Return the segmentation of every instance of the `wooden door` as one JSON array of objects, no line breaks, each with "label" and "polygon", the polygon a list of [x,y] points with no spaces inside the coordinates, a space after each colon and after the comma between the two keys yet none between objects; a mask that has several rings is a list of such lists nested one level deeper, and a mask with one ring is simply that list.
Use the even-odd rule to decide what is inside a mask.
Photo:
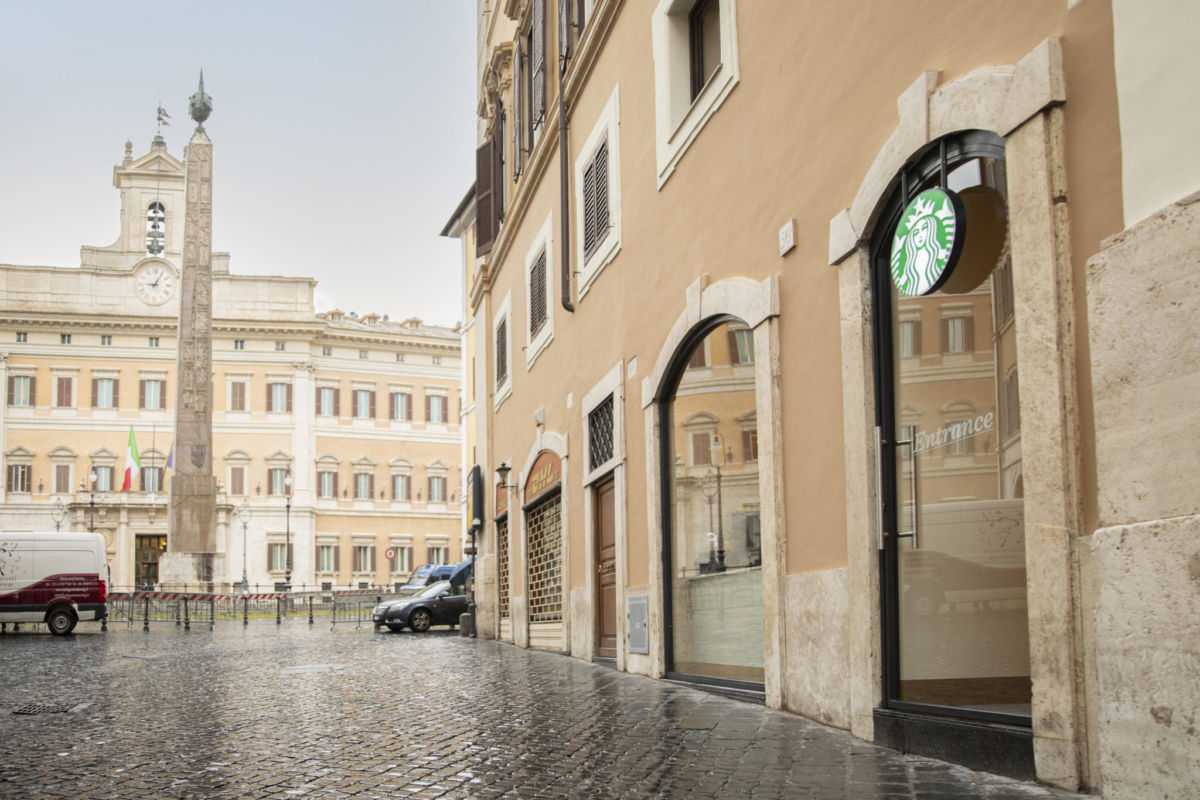
[{"label": "wooden door", "polygon": [[596,562],[597,566],[596,599],[597,655],[603,658],[615,658],[617,650],[616,555],[615,538],[615,491],[614,478],[610,475],[594,487],[594,520],[596,535]]}]

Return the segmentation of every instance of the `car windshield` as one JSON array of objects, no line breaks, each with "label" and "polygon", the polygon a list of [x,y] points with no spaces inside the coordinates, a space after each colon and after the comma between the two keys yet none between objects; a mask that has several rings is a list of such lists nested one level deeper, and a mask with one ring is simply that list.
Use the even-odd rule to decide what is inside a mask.
[{"label": "car windshield", "polygon": [[423,598],[428,598],[435,597],[442,592],[449,588],[449,581],[440,581],[430,585],[420,592],[418,597]]}]

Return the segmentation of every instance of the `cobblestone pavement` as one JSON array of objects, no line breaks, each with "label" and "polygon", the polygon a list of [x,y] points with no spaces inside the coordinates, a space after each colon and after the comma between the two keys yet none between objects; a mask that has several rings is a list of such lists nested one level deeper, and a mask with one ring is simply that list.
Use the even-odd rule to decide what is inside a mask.
[{"label": "cobblestone pavement", "polygon": [[[460,638],[457,633],[397,634],[315,625],[294,618],[277,627],[272,620],[219,624],[214,632],[164,625],[147,633],[117,623],[106,633],[86,623],[67,639],[27,630],[0,636],[0,798],[643,798],[928,798],[941,800],[1080,797],[875,747],[803,718],[550,654]],[[70,705],[68,712],[13,713],[30,703]]]}]

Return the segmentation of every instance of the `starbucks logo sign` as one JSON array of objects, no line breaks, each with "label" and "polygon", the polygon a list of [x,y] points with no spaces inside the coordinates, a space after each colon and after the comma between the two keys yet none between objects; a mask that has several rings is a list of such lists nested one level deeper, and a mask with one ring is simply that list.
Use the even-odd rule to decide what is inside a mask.
[{"label": "starbucks logo sign", "polygon": [[928,294],[939,288],[949,275],[960,256],[965,235],[965,211],[957,194],[949,190],[934,188],[923,191],[914,198],[904,210],[895,231],[890,260],[891,273],[896,286],[903,295],[918,296]]}]

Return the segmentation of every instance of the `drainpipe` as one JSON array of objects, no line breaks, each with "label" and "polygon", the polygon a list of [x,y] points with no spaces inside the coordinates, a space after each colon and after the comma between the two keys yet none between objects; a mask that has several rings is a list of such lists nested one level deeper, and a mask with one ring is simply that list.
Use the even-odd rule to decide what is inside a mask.
[{"label": "drainpipe", "polygon": [[573,313],[575,309],[570,296],[570,273],[569,201],[568,130],[564,86],[568,60],[566,27],[560,22],[559,50],[560,71],[558,84],[559,122],[560,193],[561,201],[560,219],[561,225],[560,238],[562,243],[561,258],[561,283],[562,289],[561,304],[564,309]]}]

